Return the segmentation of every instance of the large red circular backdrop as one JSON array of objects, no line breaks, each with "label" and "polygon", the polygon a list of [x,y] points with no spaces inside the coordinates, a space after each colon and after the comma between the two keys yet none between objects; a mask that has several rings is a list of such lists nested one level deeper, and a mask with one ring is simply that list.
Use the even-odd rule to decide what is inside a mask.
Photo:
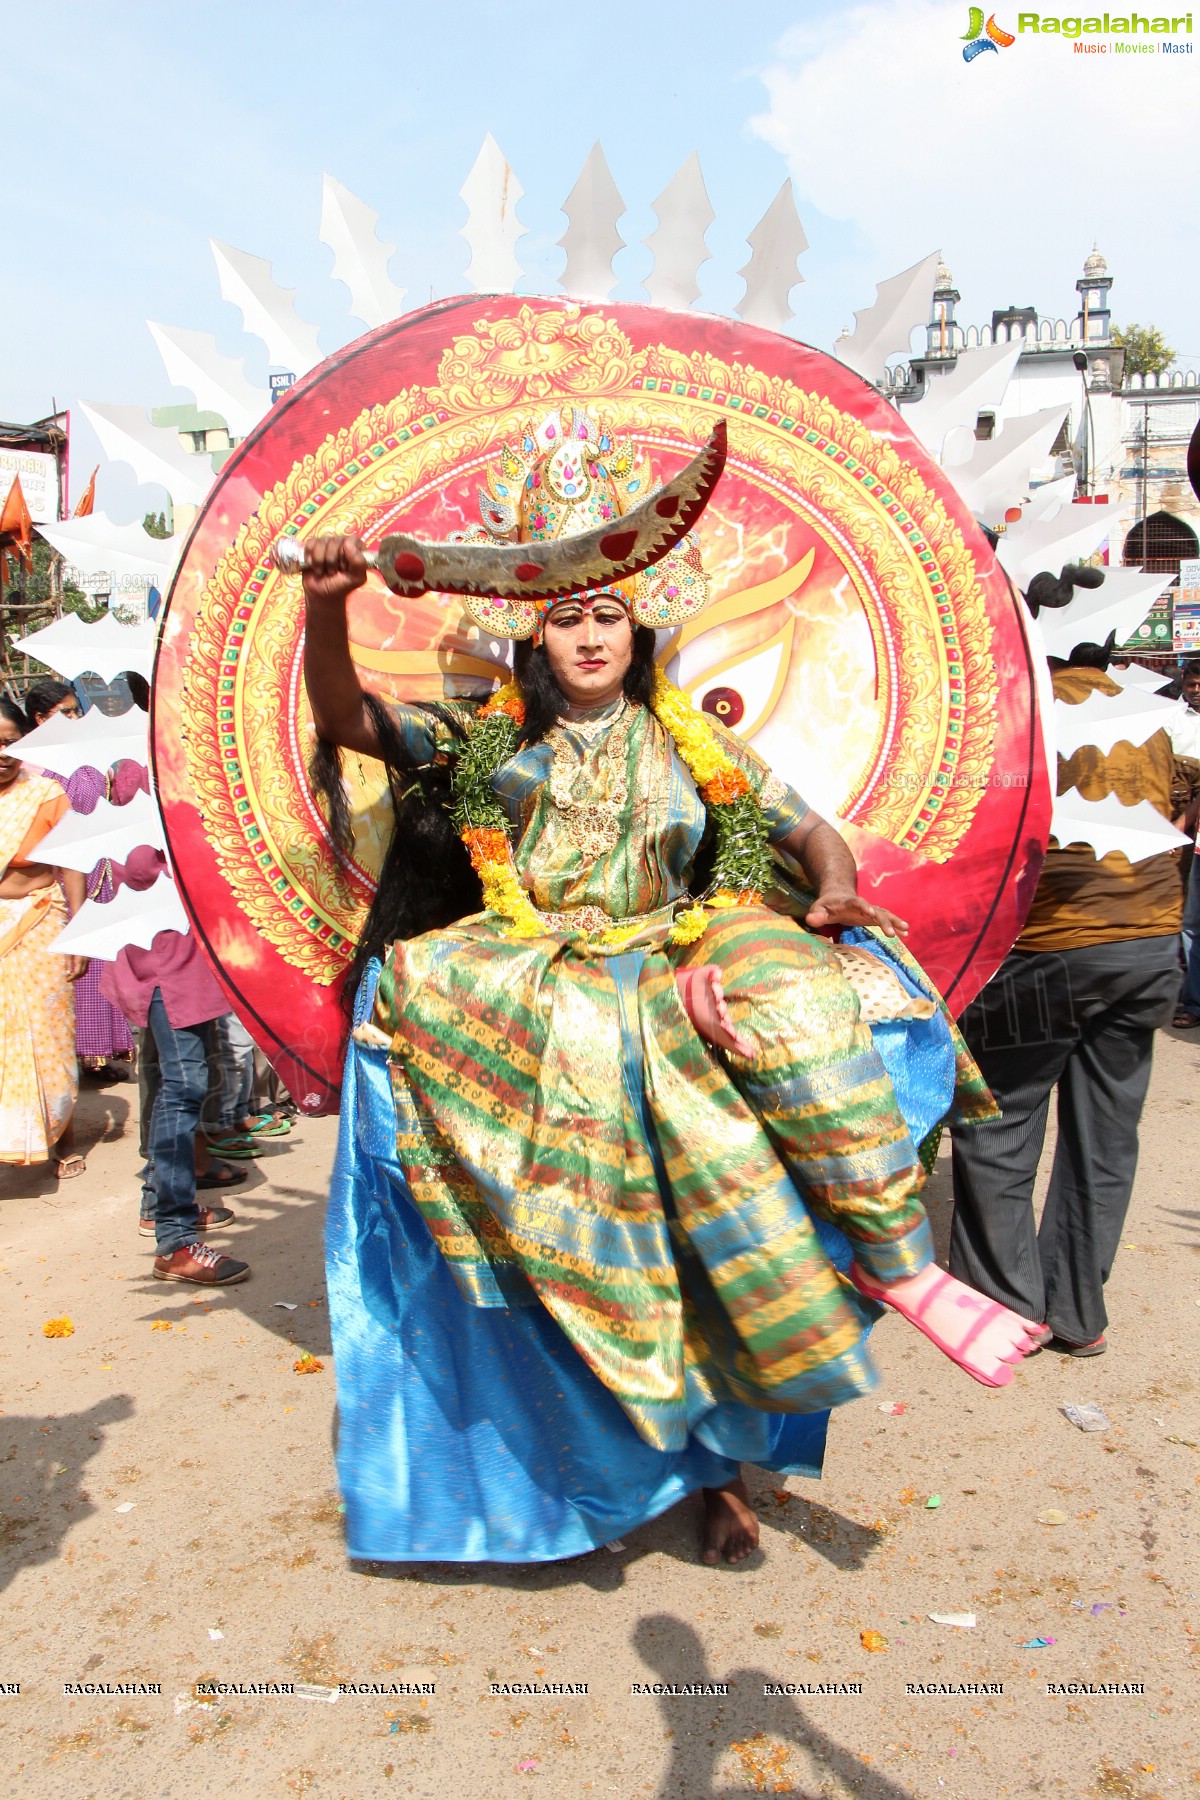
[{"label": "large red circular backdrop", "polygon": [[[356,866],[340,873],[305,772],[312,737],[301,677],[303,607],[298,581],[272,570],[269,550],[278,537],[356,531],[370,542],[398,529],[437,539],[478,520],[479,488],[501,449],[558,407],[577,407],[646,448],[657,480],[675,474],[722,416],[729,422],[730,461],[699,531],[713,599],[703,615],[660,644],[664,667],[698,704],[736,730],[819,810],[839,819],[863,869],[863,887],[913,923],[909,944],[957,1011],[976,993],[1013,942],[1031,898],[1052,804],[1036,721],[1035,670],[1016,598],[965,507],[890,405],[836,360],[786,338],[715,318],[636,307],[493,296],[443,302],[384,327],[325,362],[279,404],[227,463],[195,525],[166,605],[155,683],[155,771],[178,882],[196,930],[245,1021],[306,1111],[326,1110],[337,1095],[345,1027],[339,992],[387,838],[388,821],[379,766],[346,758],[356,829]],[[386,697],[424,699],[490,688],[510,648],[484,635],[454,598],[397,599],[375,576],[351,606],[351,645],[364,682]]]}]

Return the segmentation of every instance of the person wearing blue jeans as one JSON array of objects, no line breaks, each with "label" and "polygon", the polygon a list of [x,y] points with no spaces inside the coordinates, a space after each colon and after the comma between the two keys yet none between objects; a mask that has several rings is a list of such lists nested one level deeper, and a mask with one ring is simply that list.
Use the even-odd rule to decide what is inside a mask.
[{"label": "person wearing blue jeans", "polygon": [[208,1089],[211,1020],[187,1026],[172,1026],[160,988],[155,988],[149,1004],[147,1023],[154,1040],[159,1068],[159,1085],[151,1118],[148,1147],[153,1187],[156,1253],[154,1273],[157,1278],[197,1281],[205,1285],[231,1285],[248,1277],[249,1265],[221,1255],[199,1241],[204,1221],[196,1198],[195,1137]]},{"label": "person wearing blue jeans", "polygon": [[[160,1080],[156,1042],[148,1024],[136,1029],[138,1078],[140,1109],[139,1126],[139,1153],[142,1159],[139,1213],[139,1234],[151,1238],[156,1236],[156,1198],[153,1161],[150,1155],[150,1128]],[[196,1189],[224,1189],[238,1186],[248,1178],[246,1169],[237,1170],[211,1156],[202,1128],[195,1141]],[[224,1228],[235,1222],[235,1213],[217,1201],[209,1205],[199,1202],[201,1233]],[[213,1059],[210,1053],[209,1072],[209,1105],[213,1094]]]},{"label": "person wearing blue jeans", "polygon": [[[106,968],[101,988],[132,1024],[147,1029],[154,1043],[160,1078],[148,1131],[149,1174],[144,1176],[143,1213],[152,1200],[156,1248],[154,1277],[206,1286],[229,1285],[247,1279],[249,1265],[221,1254],[200,1240],[202,1231],[234,1222],[228,1209],[201,1209],[196,1200],[196,1135],[208,1088],[209,1035],[212,1021],[228,1012],[228,1004],[190,931],[159,931],[149,949],[126,945]],[[148,888],[169,873],[163,853],[140,845],[126,860],[123,878],[134,888]]]},{"label": "person wearing blue jeans", "polygon": [[210,1022],[184,1027],[172,1027],[160,989],[155,988],[148,1010],[148,1026],[154,1037],[159,1067],[159,1086],[150,1123],[149,1146],[155,1202],[156,1249],[161,1256],[170,1256],[176,1249],[194,1242],[199,1235],[199,1208],[196,1201],[194,1139],[207,1091]]}]

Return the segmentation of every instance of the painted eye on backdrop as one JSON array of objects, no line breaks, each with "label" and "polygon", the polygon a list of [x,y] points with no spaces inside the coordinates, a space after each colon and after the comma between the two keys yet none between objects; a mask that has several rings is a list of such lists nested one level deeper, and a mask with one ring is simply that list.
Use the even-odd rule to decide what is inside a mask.
[{"label": "painted eye on backdrop", "polygon": [[702,700],[701,709],[732,729],[738,726],[745,714],[745,703],[740,693],[732,687],[717,686],[709,689]]},{"label": "painted eye on backdrop", "polygon": [[767,722],[774,710],[784,686],[795,626],[795,617],[789,617],[783,628],[759,649],[744,657],[728,659],[705,673],[687,687],[693,704],[749,741]]}]

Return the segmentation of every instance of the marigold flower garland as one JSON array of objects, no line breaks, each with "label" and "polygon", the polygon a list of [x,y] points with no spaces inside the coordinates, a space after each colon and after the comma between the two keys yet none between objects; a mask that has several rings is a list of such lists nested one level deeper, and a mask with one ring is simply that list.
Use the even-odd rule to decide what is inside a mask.
[{"label": "marigold flower garland", "polygon": [[[716,847],[713,877],[707,894],[679,914],[669,936],[677,946],[698,941],[708,924],[707,909],[757,904],[771,879],[772,863],[766,820],[758,797],[745,774],[724,749],[706,717],[692,706],[685,695],[656,670],[651,705],[693,778],[715,825]],[[505,815],[490,785],[495,771],[515,753],[526,714],[517,684],[507,683],[480,708],[456,761],[451,814],[481,882],[486,908],[509,922],[511,937],[533,937],[546,930],[517,874]],[[616,923],[599,941],[613,948],[637,934],[641,926]]]},{"label": "marigold flower garland", "polygon": [[772,878],[772,862],[767,823],[762,806],[745,773],[726,752],[708,719],[656,668],[651,705],[656,716],[671,736],[677,751],[695,781],[702,800],[713,819],[716,841],[713,875],[707,895],[678,917],[670,939],[678,945],[696,941],[707,927],[706,909],[758,904]]},{"label": "marigold flower garland", "polygon": [[515,683],[503,685],[479,710],[456,760],[451,815],[482,885],[486,909],[509,921],[511,937],[533,937],[545,930],[516,872],[508,830],[508,820],[490,785],[495,771],[514,754],[525,717],[525,706]]}]

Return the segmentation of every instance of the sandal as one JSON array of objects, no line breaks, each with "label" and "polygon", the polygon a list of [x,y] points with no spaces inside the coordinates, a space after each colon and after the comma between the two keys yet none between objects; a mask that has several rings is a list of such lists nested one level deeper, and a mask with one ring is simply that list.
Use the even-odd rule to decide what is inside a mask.
[{"label": "sandal", "polygon": [[[854,1284],[870,1299],[890,1305],[933,1342],[947,1356],[983,1385],[1000,1388],[1012,1382],[1015,1367],[1034,1346],[1040,1347],[1042,1328],[961,1282],[948,1273],[934,1268],[923,1291],[908,1299],[901,1290],[908,1287],[908,1281],[890,1286],[868,1276],[855,1262],[849,1271]],[[953,1339],[947,1334],[951,1325],[956,1329]]]},{"label": "sandal", "polygon": [[248,1177],[248,1171],[244,1169],[234,1169],[223,1163],[216,1162],[208,1173],[196,1177],[196,1189],[229,1188],[243,1183]]},{"label": "sandal", "polygon": [[1189,1030],[1200,1026],[1200,1016],[1180,1007],[1174,1014],[1171,1021],[1172,1028],[1179,1030]]},{"label": "sandal", "polygon": [[[229,1208],[219,1207],[202,1207],[198,1209],[198,1230],[203,1233],[214,1230],[221,1230],[236,1221],[236,1216]],[[139,1221],[139,1236],[156,1237],[156,1222],[154,1216],[140,1216]]]},{"label": "sandal", "polygon": [[54,1159],[58,1179],[73,1179],[83,1174],[86,1169],[86,1160],[80,1153],[71,1153],[63,1157]]},{"label": "sandal", "polygon": [[291,1128],[290,1122],[279,1120],[269,1113],[255,1116],[255,1122],[244,1129],[247,1136],[268,1137],[275,1137],[289,1135]]},{"label": "sandal", "polygon": [[1084,1358],[1106,1354],[1107,1345],[1103,1332],[1098,1338],[1087,1343],[1079,1344],[1053,1336],[1050,1347],[1071,1357]]},{"label": "sandal", "polygon": [[245,1135],[219,1139],[210,1139],[208,1145],[210,1151],[221,1156],[241,1160],[253,1160],[259,1153],[259,1147],[252,1139]]}]

